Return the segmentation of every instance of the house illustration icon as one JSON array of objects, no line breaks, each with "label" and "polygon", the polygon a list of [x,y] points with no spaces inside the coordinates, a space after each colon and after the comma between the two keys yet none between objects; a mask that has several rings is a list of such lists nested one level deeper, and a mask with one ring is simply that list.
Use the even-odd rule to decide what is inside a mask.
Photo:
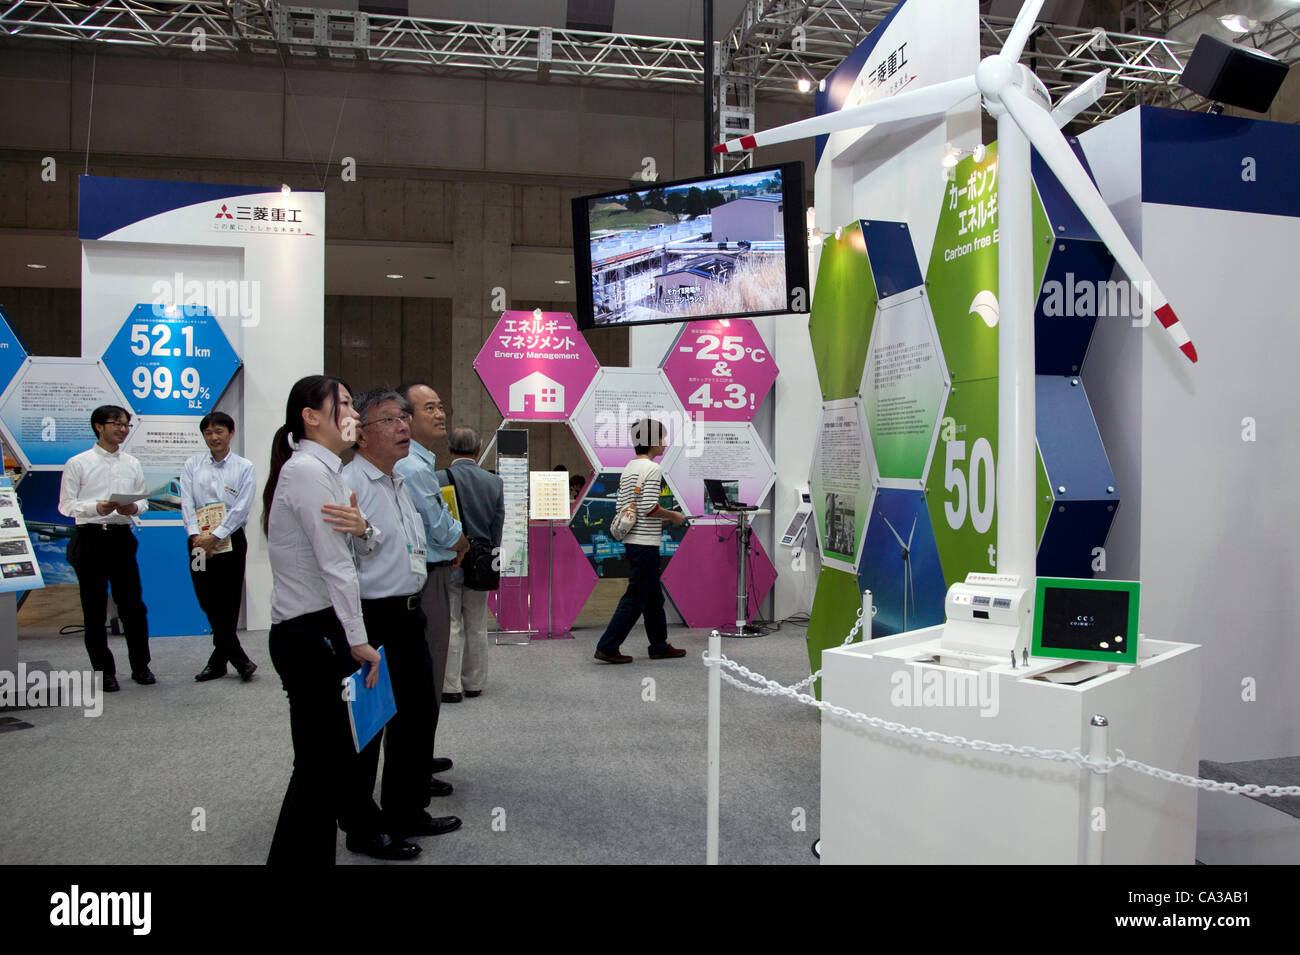
[{"label": "house illustration icon", "polygon": [[539,371],[530,374],[512,384],[509,389],[509,412],[514,413],[561,413],[565,411],[564,386]]}]

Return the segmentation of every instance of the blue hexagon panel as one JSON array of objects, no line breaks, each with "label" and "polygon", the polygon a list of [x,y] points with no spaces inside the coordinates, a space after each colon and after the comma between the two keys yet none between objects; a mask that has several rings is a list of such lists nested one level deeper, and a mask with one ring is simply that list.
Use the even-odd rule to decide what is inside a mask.
[{"label": "blue hexagon panel", "polygon": [[875,495],[858,572],[859,586],[864,590],[871,589],[874,609],[871,637],[876,638],[943,623],[946,586],[928,509],[923,491],[880,487]]},{"label": "blue hexagon panel", "polygon": [[1036,377],[1037,442],[1048,481],[1045,495],[1051,498],[1050,509],[1038,548],[1037,571],[1040,576],[1087,578],[1093,576],[1099,548],[1103,548],[1121,498],[1082,383],[1077,376],[1040,376]]},{"label": "blue hexagon panel", "polygon": [[97,440],[89,420],[96,406],[108,404],[127,406],[126,401],[100,359],[35,356],[26,359],[0,399],[0,432],[26,469],[61,469],[70,457],[87,449]]},{"label": "blue hexagon panel", "polygon": [[205,307],[196,305],[172,306],[141,304],[135,307],[104,353],[103,362],[137,415],[202,415],[210,411],[240,367],[241,362],[215,318]]},{"label": "blue hexagon panel", "polygon": [[882,299],[921,285],[923,281],[907,223],[878,220],[862,220],[862,233],[878,295]]},{"label": "blue hexagon panel", "polygon": [[21,367],[29,352],[14,328],[4,308],[0,305],[0,394],[5,389]]}]

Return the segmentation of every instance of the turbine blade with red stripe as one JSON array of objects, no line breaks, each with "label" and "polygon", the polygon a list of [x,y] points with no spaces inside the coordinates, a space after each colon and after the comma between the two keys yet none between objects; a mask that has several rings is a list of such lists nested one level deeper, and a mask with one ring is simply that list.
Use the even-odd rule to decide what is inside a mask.
[{"label": "turbine blade with red stripe", "polygon": [[766,130],[715,146],[714,152],[735,152],[833,133],[843,130],[941,115],[979,91],[972,75],[900,93],[894,96]]},{"label": "turbine blade with red stripe", "polygon": [[1197,352],[1188,335],[1131,243],[1048,112],[1014,86],[1008,85],[997,96],[1031,144],[1039,153],[1084,216],[1115,258],[1118,265],[1139,290],[1146,306],[1154,312],[1176,346],[1192,362],[1197,362]]}]

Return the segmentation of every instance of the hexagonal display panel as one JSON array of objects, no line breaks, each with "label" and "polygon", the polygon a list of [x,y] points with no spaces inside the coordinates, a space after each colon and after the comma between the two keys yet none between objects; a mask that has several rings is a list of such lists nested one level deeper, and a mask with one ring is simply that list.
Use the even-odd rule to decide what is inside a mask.
[{"label": "hexagonal display panel", "polygon": [[813,510],[824,565],[855,576],[875,485],[875,463],[861,398],[826,403],[823,407],[821,424],[814,450],[811,485]]},{"label": "hexagonal display panel", "polygon": [[[489,594],[489,606],[503,630],[537,630],[542,638],[567,635],[595,586],[596,574],[567,526],[539,522],[530,524],[528,533],[529,573],[527,578],[502,578],[501,587]],[[548,594],[551,599],[548,611]]]},{"label": "hexagonal display panel", "polygon": [[[587,456],[586,451],[568,422],[519,422],[505,419],[499,427],[503,429],[522,428],[529,432],[530,470],[553,470],[560,467],[569,473],[571,484],[575,477],[580,477],[583,483],[577,497],[571,499],[570,515],[575,514],[582,498],[588,491],[597,473],[596,467]],[[481,466],[488,466],[489,454],[485,453],[480,462]],[[494,456],[495,445],[490,450]]]},{"label": "hexagonal display panel", "polygon": [[212,313],[205,307],[196,305],[170,306],[138,304],[106,348],[102,359],[121,391],[129,396],[133,411],[141,415],[205,414],[213,408],[242,363]]},{"label": "hexagonal display panel", "polygon": [[814,359],[824,402],[854,397],[860,382],[878,295],[872,274],[861,222],[854,222],[841,229],[838,236],[825,236],[817,274],[809,324]]},{"label": "hexagonal display panel", "polygon": [[[678,556],[663,573],[663,584],[689,628],[717,628],[733,626],[736,621],[737,599],[738,551],[735,528],[725,524],[699,525],[690,528],[678,550]],[[776,570],[757,535],[750,535],[750,550],[746,565],[748,601],[745,620],[750,621],[761,615],[761,608],[776,579]]]},{"label": "hexagonal display panel", "polygon": [[875,614],[872,620],[871,637],[879,637],[943,623],[946,588],[930,518],[923,491],[886,488],[877,489],[867,529],[858,576],[860,588],[871,591]]},{"label": "hexagonal display panel", "polygon": [[689,440],[668,466],[665,472],[669,480],[679,492],[686,512],[693,515],[713,514],[713,510],[705,492],[704,479],[720,479],[728,490],[728,500],[758,506],[764,501],[775,480],[775,466],[763,442],[752,424],[747,422],[696,423]]},{"label": "hexagonal display panel", "polygon": [[0,422],[6,441],[27,469],[61,469],[69,458],[91,447],[97,440],[90,422],[91,414],[97,406],[108,404],[131,408],[129,401],[118,389],[103,362],[92,358],[30,357],[24,363],[0,399]]},{"label": "hexagonal display panel", "polygon": [[[862,609],[862,600],[857,575],[824,566],[818,576],[806,637],[811,673],[821,669],[823,651],[842,646]],[[821,685],[819,679],[814,685],[815,694],[820,698]],[[857,642],[869,638],[869,633],[860,631]]]},{"label": "hexagonal display panel", "polygon": [[137,458],[141,464],[146,486],[151,492],[148,509],[140,519],[145,521],[176,520],[181,518],[179,480],[186,460],[191,456],[208,450],[198,426],[201,418],[195,415],[141,415],[134,419],[132,428],[121,449]]},{"label": "hexagonal display panel", "polygon": [[994,239],[998,223],[997,154],[996,145],[988,145],[984,161],[977,163],[971,155],[959,161],[947,186],[926,277],[931,306],[951,382],[997,376],[998,272],[997,244]]},{"label": "hexagonal display panel", "polygon": [[924,288],[915,288],[881,300],[872,331],[862,386],[866,415],[881,480],[905,481],[919,489],[923,484],[937,435],[937,424],[950,386]]},{"label": "hexagonal display panel", "polygon": [[[626,578],[629,572],[623,542],[615,541],[608,533],[610,523],[615,513],[621,471],[609,471],[598,474],[592,481],[576,508],[570,527],[582,551],[587,557],[599,577],[606,578]],[[687,531],[687,527],[665,524],[660,534],[660,561],[661,569],[667,566],[670,559],[676,552]],[[661,488],[659,503],[665,509],[678,509],[679,503],[669,483],[666,479]]]},{"label": "hexagonal display panel", "polygon": [[653,418],[666,426],[669,448],[662,463],[666,473],[671,458],[675,456],[688,430],[687,418],[662,371],[656,369],[604,368],[599,371],[583,399],[574,411],[571,422],[588,458],[599,464],[601,470],[622,469],[635,455],[629,429],[641,418]]},{"label": "hexagonal display panel", "polygon": [[751,421],[774,384],[779,370],[752,321],[740,319],[691,321],[681,329],[662,365],[663,370],[683,407],[705,421]]},{"label": "hexagonal display panel", "polygon": [[559,421],[569,418],[587,390],[599,367],[597,359],[569,313],[539,311],[505,311],[474,360],[474,368],[503,417],[518,421]]},{"label": "hexagonal display panel", "polygon": [[0,391],[1,393],[17,373],[28,356],[28,351],[13,326],[4,308],[0,306]]}]

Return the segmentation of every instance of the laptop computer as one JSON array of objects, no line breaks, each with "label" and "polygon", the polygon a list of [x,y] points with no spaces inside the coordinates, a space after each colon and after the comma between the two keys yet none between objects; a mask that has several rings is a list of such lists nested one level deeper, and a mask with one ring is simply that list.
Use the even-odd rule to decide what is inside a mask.
[{"label": "laptop computer", "polygon": [[[714,513],[726,511],[744,511],[755,510],[756,507],[736,501],[729,497],[727,489],[721,479],[704,479],[705,488]],[[736,482],[730,482],[734,488]]]}]

